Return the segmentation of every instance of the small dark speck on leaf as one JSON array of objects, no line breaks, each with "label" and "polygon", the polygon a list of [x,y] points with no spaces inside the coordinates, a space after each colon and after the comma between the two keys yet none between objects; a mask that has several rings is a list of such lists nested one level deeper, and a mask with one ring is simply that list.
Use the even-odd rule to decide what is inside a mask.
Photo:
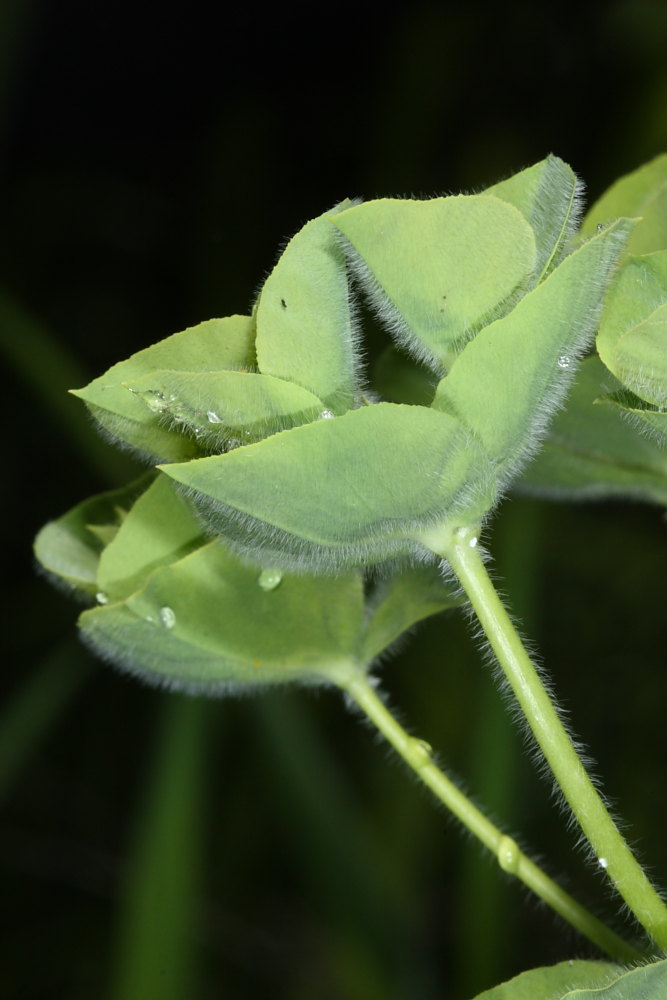
[{"label": "small dark speck on leaf", "polygon": [[287,307],[286,302],[283,297],[280,299],[282,308],[286,309]]}]

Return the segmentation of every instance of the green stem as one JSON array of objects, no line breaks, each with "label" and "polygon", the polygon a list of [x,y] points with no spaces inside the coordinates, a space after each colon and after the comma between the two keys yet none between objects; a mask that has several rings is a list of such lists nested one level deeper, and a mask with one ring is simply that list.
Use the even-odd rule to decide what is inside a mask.
[{"label": "green stem", "polygon": [[354,670],[333,678],[382,734],[420,779],[435,795],[495,856],[501,868],[521,881],[578,931],[616,960],[624,962],[640,960],[645,956],[617,935],[569,895],[524,854],[514,840],[499,829],[471,802],[457,786],[432,760],[430,746],[422,740],[411,737],[389,711],[375,692],[364,672]]},{"label": "green stem", "polygon": [[477,545],[477,535],[474,529],[458,528],[445,537],[429,536],[427,547],[448,561],[464,589],[521,708],[565,798],[594,851],[599,863],[641,925],[661,949],[667,950],[667,908],[642,869],[608,812],[601,797],[584,768],[575,748],[488,575]]}]

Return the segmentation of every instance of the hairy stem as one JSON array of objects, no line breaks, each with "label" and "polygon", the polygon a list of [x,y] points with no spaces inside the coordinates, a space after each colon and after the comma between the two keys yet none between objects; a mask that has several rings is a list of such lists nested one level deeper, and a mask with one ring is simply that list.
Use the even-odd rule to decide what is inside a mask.
[{"label": "hairy stem", "polygon": [[459,528],[438,540],[433,536],[428,539],[429,548],[448,561],[460,581],[481,624],[508,682],[565,798],[597,857],[598,861],[635,917],[661,949],[667,950],[667,908],[623,838],[584,767],[551,699],[489,577],[477,545],[475,530]]},{"label": "hairy stem", "polygon": [[419,778],[457,819],[495,855],[501,868],[521,881],[573,927],[613,958],[621,962],[635,961],[645,956],[611,930],[562,889],[525,855],[514,840],[499,829],[470,801],[458,787],[433,761],[430,746],[423,741],[409,735],[387,708],[378,696],[364,673],[356,671],[336,678],[336,682],[382,734]]}]

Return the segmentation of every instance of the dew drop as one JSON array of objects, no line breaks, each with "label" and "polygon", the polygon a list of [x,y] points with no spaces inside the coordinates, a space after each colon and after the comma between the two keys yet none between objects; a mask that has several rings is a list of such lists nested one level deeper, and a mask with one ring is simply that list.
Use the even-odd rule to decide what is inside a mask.
[{"label": "dew drop", "polygon": [[150,390],[142,394],[144,399],[144,400],[152,411],[158,413],[165,413],[168,409],[168,402],[163,392],[155,390]]},{"label": "dew drop", "polygon": [[600,223],[596,225],[596,231],[597,233],[601,233],[604,229],[604,224]]},{"label": "dew drop", "polygon": [[214,424],[218,424],[222,422],[221,417],[214,411],[208,410],[206,415],[209,423]]},{"label": "dew drop", "polygon": [[334,418],[334,414],[330,409],[325,409],[319,413],[318,419],[322,420]]},{"label": "dew drop", "polygon": [[468,542],[469,547],[473,548],[477,546],[478,542],[478,538],[475,536],[471,536]]},{"label": "dew drop", "polygon": [[233,450],[241,446],[241,441],[235,438],[231,438],[227,441],[226,450],[229,451]]},{"label": "dew drop", "polygon": [[176,620],[176,616],[172,608],[168,606],[164,606],[159,609],[158,615],[160,623],[167,629],[171,629],[175,626]]},{"label": "dew drop", "polygon": [[566,369],[570,367],[571,363],[571,359],[568,355],[563,355],[558,358],[558,366],[562,369]]},{"label": "dew drop", "polygon": [[278,587],[282,580],[282,574],[279,570],[273,569],[265,569],[260,574],[258,581],[260,588],[265,591],[272,591]]},{"label": "dew drop", "polygon": [[518,846],[512,838],[507,836],[503,836],[500,841],[498,846],[497,853],[498,863],[503,870],[511,874],[515,874],[518,872],[520,857],[520,851]]},{"label": "dew drop", "polygon": [[598,863],[601,868],[606,869],[607,869],[608,865],[608,860],[604,857],[599,857],[598,859]]},{"label": "dew drop", "polygon": [[96,595],[97,604],[104,605],[108,604],[109,599],[107,594],[103,591],[99,591]]},{"label": "dew drop", "polygon": [[432,747],[427,741],[413,737],[410,742],[410,746],[413,758],[414,765],[419,768],[423,767],[431,762]]}]

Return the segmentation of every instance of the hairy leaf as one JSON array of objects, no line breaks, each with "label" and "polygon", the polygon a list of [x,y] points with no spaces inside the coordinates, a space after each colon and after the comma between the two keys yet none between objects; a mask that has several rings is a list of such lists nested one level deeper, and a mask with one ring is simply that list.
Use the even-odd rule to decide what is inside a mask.
[{"label": "hairy leaf", "polygon": [[599,225],[621,216],[641,218],[630,237],[626,250],[627,255],[639,255],[667,249],[667,154],[662,154],[630,173],[620,178],[591,206],[582,223],[582,234],[591,235]]},{"label": "hairy leaf", "polygon": [[159,406],[150,409],[139,396],[130,391],[124,384],[156,370],[165,369],[195,372],[227,368],[234,370],[245,368],[254,363],[254,323],[250,316],[233,316],[220,319],[213,319],[175,334],[115,365],[82,389],[72,393],[83,400],[102,430],[112,438],[151,459],[181,461],[202,454],[202,448],[194,437],[176,428],[164,426]]},{"label": "hairy leaf", "polygon": [[105,546],[115,535],[132,504],[151,482],[153,475],[148,474],[122,488],[108,491],[83,501],[59,518],[45,525],[35,538],[34,553],[39,563],[53,577],[88,598],[97,594],[100,588],[97,582],[98,565]]},{"label": "hairy leaf", "polygon": [[584,987],[600,988],[615,981],[623,971],[621,967],[611,963],[594,961],[570,960],[552,966],[529,970],[508,981],[478,995],[474,1000],[563,1000],[572,998],[572,991]]},{"label": "hairy leaf", "polygon": [[610,404],[619,408],[622,414],[631,422],[638,432],[646,435],[661,447],[667,447],[667,409],[659,409],[645,402],[628,390],[623,390],[603,396],[595,402]]},{"label": "hairy leaf", "polygon": [[619,384],[597,358],[590,358],[583,363],[565,409],[555,418],[548,436],[538,456],[528,467],[517,485],[520,490],[560,498],[590,498],[621,497],[667,504],[667,452],[649,439],[640,435],[621,415],[619,408],[595,403],[598,399],[619,390]]},{"label": "hairy leaf", "polygon": [[361,662],[369,662],[398,639],[408,629],[423,619],[439,612],[459,606],[463,600],[451,585],[445,582],[440,567],[435,565],[404,568],[387,579],[380,580],[371,596],[367,614],[368,620],[362,646],[360,650]]},{"label": "hairy leaf", "polygon": [[505,481],[514,474],[534,448],[568,389],[578,359],[594,331],[604,291],[631,224],[626,220],[621,220],[586,243],[571,255],[536,288],[525,296],[511,313],[484,329],[465,348],[438,387],[433,406],[462,420],[477,435],[494,461],[499,479]]},{"label": "hairy leaf", "polygon": [[569,165],[557,157],[549,155],[546,159],[486,189],[485,193],[495,196],[517,207],[530,224],[535,234],[537,251],[533,284],[537,284],[559,264],[568,251],[579,220],[581,197],[581,184]]},{"label": "hairy leaf", "polygon": [[613,281],[608,291],[597,339],[598,352],[602,360],[620,381],[645,401],[659,407],[667,407],[667,250],[628,259]]},{"label": "hairy leaf", "polygon": [[508,308],[517,289],[527,283],[534,270],[536,249],[533,231],[521,213],[506,201],[490,196],[457,196],[424,200],[379,199],[351,208],[331,220],[347,241],[351,264],[378,312],[400,344],[424,362],[440,370],[448,367],[453,353],[477,329]]},{"label": "hairy leaf", "polygon": [[295,383],[317,396],[334,414],[343,413],[354,405],[358,393],[356,366],[354,328],[344,256],[336,243],[334,231],[328,221],[332,214],[341,211],[353,203],[348,199],[330,211],[306,224],[290,241],[263,286],[256,307],[257,337],[256,341],[257,359],[260,372]]},{"label": "hairy leaf", "polygon": [[159,477],[137,500],[127,515],[114,538],[101,554],[97,574],[98,589],[104,596],[105,603],[121,600],[140,588],[148,576],[156,567],[176,560],[203,542],[202,527],[170,480],[163,476]]},{"label": "hairy leaf", "polygon": [[578,988],[566,995],[567,1000],[660,1000],[667,995],[667,959],[623,972],[611,983],[603,988]]},{"label": "hairy leaf", "polygon": [[148,679],[175,688],[223,693],[235,688],[290,681],[325,682],[328,668],[352,661],[364,624],[363,588],[361,574],[315,579],[291,575],[272,579],[268,588],[260,569],[244,564],[215,540],[169,566],[158,568],[148,578],[142,590],[128,597],[123,604],[111,604],[85,612],[79,621],[85,638],[103,655],[121,667]]},{"label": "hairy leaf", "polygon": [[194,492],[194,500],[213,530],[225,536],[236,547],[258,559],[285,567],[301,566],[317,573],[350,565],[377,562],[397,554],[415,552],[413,538],[417,530],[461,515],[478,516],[494,502],[489,490],[489,467],[485,454],[456,419],[428,408],[381,403],[275,435],[261,442],[222,455],[163,467],[164,472]]},{"label": "hairy leaf", "polygon": [[317,419],[324,409],[323,402],[307,390],[297,385],[269,375],[232,371],[188,372],[161,370],[128,382],[127,387],[167,421],[187,428],[212,452],[259,440],[273,433]]}]

